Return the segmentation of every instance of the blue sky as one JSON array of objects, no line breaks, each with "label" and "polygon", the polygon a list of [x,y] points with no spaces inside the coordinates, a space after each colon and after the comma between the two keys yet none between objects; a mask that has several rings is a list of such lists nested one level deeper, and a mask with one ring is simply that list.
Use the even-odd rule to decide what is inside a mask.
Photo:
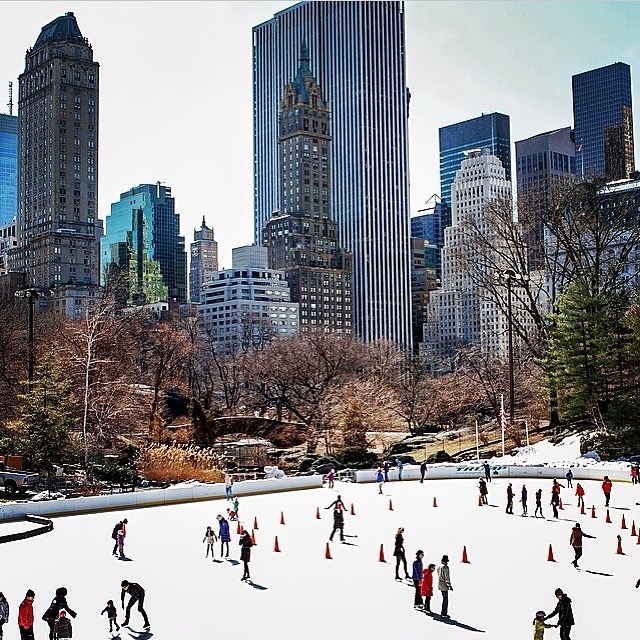
[{"label": "blue sky", "polygon": [[[251,28],[292,2],[83,2],[0,2],[3,37],[0,41],[0,105],[7,102],[7,83],[14,79],[14,98],[17,102],[17,76],[23,71],[25,50],[33,45],[43,25],[67,11],[74,11],[80,27],[93,46],[95,58],[101,64],[100,105],[99,212],[103,220],[120,193],[140,183],[161,180],[172,187],[183,233],[189,243],[204,214],[214,227],[224,265],[229,266],[232,247],[252,242],[252,208]],[[620,60],[631,65],[634,90],[640,65],[640,2],[425,2],[410,0],[406,3],[408,83],[412,94],[410,125],[411,211],[415,212],[430,195],[439,191],[438,156],[438,127],[497,110],[511,116],[512,141],[572,123],[571,75]],[[635,89],[636,113],[640,105]]]}]

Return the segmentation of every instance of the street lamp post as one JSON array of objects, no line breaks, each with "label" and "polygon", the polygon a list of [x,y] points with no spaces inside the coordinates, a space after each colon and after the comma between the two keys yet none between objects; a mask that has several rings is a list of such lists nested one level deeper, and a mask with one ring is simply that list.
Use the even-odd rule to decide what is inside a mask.
[{"label": "street lamp post", "polygon": [[35,362],[34,353],[34,308],[35,302],[40,296],[39,290],[32,288],[27,289],[21,290],[15,292],[15,296],[17,297],[26,299],[28,303],[28,336],[27,340],[28,346],[28,377],[29,389],[31,392],[34,373],[34,366]]}]

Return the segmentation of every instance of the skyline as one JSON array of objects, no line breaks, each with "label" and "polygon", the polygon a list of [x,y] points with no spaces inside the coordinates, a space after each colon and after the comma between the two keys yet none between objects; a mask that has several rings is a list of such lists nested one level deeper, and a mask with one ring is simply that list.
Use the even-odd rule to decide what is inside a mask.
[{"label": "skyline", "polygon": [[[68,11],[74,12],[83,35],[90,41],[101,72],[100,124],[99,218],[104,220],[121,193],[139,184],[160,181],[171,187],[181,219],[181,233],[189,244],[204,215],[220,246],[220,268],[231,266],[231,248],[253,242],[252,103],[251,29],[294,2],[274,2],[156,3],[128,2],[3,2],[4,14],[14,21],[0,45],[0,112],[7,113],[8,81],[14,81],[14,111],[17,115],[18,90],[17,77],[23,71],[25,51],[33,45],[44,25]],[[640,52],[632,30],[640,17],[639,3],[427,2],[406,2],[408,85],[412,94],[409,123],[411,210],[413,216],[433,193],[439,193],[438,128],[495,111],[510,115],[512,143],[546,131],[572,125],[571,75],[618,61],[631,65],[633,94]]]}]

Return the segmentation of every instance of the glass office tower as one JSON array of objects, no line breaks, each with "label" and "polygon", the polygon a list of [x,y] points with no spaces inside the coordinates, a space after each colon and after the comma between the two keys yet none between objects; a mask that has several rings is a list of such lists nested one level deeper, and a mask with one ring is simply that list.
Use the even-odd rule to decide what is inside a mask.
[{"label": "glass office tower", "polygon": [[0,114],[0,225],[8,224],[17,216],[17,175],[18,153],[18,137],[17,116]]},{"label": "glass office tower", "polygon": [[408,142],[408,93],[406,85],[404,7],[402,2],[328,2],[300,2],[253,28],[254,161],[254,233],[256,242],[261,242],[263,229],[268,219],[281,208],[279,183],[278,136],[278,110],[282,89],[295,74],[302,43],[306,41],[316,77],[331,107],[332,147],[331,151],[333,214],[339,229],[338,243],[353,254],[353,316],[355,332],[365,340],[388,339],[407,346],[411,345]]}]

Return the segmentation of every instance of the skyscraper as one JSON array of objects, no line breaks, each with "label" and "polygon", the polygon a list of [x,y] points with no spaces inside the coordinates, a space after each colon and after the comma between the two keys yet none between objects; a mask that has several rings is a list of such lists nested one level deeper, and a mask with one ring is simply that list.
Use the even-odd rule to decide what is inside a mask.
[{"label": "skyscraper", "polygon": [[121,194],[118,202],[112,204],[110,213],[106,219],[106,231],[100,242],[102,268],[101,283],[105,285],[108,279],[118,276],[126,282],[116,282],[116,289],[126,291],[121,302],[131,305],[155,303],[161,300],[175,300],[180,303],[186,302],[186,263],[185,238],[179,235],[180,217],[175,211],[175,200],[171,194],[171,188],[158,183],[154,184],[143,184]]},{"label": "skyscraper", "polygon": [[8,114],[0,114],[0,225],[11,223],[17,214],[17,183],[18,149],[18,117]]},{"label": "skyscraper", "polygon": [[93,49],[80,31],[74,14],[70,12],[43,27],[33,47],[26,52],[25,71],[19,76],[19,116],[18,214],[17,219],[18,248],[9,254],[13,269],[28,272],[32,286],[45,289],[57,289],[55,297],[65,297],[65,291],[77,298],[83,289],[88,296],[98,281],[98,254],[97,237],[100,228],[97,222],[98,180],[98,104],[99,64],[93,60]]},{"label": "skyscraper", "polygon": [[209,280],[218,269],[218,244],[215,240],[214,235],[214,230],[206,225],[205,218],[203,215],[201,230],[194,230],[194,241],[190,246],[189,289],[189,298],[191,302],[199,302],[200,291],[203,283]]},{"label": "skyscraper", "polygon": [[352,330],[352,255],[339,247],[337,228],[331,214],[331,154],[330,107],[310,70],[308,48],[303,43],[299,67],[294,80],[285,86],[279,110],[280,182],[280,198],[281,210],[268,220],[263,230],[263,244],[268,247],[270,268],[284,271],[291,290],[291,301],[300,303],[300,330],[304,332],[321,328],[326,331],[350,334]]},{"label": "skyscraper", "polygon": [[631,81],[630,66],[620,61],[609,65],[572,76],[573,106],[576,152],[576,172],[580,177],[591,175],[603,176],[608,180],[626,179],[635,168],[634,153]]},{"label": "skyscraper", "polygon": [[338,242],[353,254],[353,316],[355,332],[365,340],[390,339],[409,347],[411,342],[408,163],[407,122],[409,116],[405,66],[404,8],[402,2],[327,2],[300,2],[253,29],[254,161],[254,233],[256,242],[261,242],[263,229],[273,212],[281,209],[278,146],[278,105],[282,89],[294,75],[302,42],[307,41],[316,79],[332,107],[331,185],[334,217],[338,225]]},{"label": "skyscraper", "polygon": [[439,128],[440,176],[443,208],[444,228],[451,223],[451,187],[457,172],[466,156],[465,152],[474,149],[487,149],[489,153],[499,158],[505,171],[506,179],[511,181],[510,117],[499,113],[490,113],[462,122]]}]

